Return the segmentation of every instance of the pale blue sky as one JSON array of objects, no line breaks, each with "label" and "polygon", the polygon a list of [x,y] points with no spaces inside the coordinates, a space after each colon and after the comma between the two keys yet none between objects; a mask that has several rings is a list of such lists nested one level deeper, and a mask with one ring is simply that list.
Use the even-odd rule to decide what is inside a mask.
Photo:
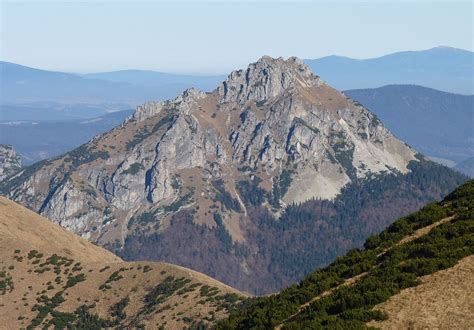
[{"label": "pale blue sky", "polygon": [[1,59],[34,67],[75,72],[91,72],[120,69],[149,69],[167,72],[186,73],[223,73],[241,67],[265,54],[286,57],[294,55],[304,58],[315,58],[335,54],[358,58],[375,57],[396,51],[425,49],[443,45],[472,50],[473,2],[435,1],[310,1],[211,2],[113,1],[80,2],[76,1],[1,1]]}]

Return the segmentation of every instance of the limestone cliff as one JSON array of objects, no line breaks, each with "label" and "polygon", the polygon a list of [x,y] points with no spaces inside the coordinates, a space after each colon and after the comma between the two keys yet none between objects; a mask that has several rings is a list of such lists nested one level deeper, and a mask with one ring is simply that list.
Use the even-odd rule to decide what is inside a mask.
[{"label": "limestone cliff", "polygon": [[15,173],[19,171],[21,167],[21,158],[16,152],[12,146],[0,144],[0,181]]}]

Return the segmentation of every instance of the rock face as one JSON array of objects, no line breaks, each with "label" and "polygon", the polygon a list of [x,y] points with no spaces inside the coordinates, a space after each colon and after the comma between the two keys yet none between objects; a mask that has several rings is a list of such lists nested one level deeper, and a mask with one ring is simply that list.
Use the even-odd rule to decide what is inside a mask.
[{"label": "rock face", "polygon": [[21,158],[16,152],[13,147],[8,145],[0,144],[0,181],[20,170],[21,166]]},{"label": "rock face", "polygon": [[[348,183],[377,175],[409,173],[408,163],[416,161],[415,151],[392,135],[372,113],[322,81],[301,60],[264,57],[244,70],[235,71],[210,94],[190,89],[173,100],[162,102],[149,102],[137,108],[136,112],[121,125],[57,159],[38,164],[4,183],[1,188],[4,194],[78,234],[118,252],[132,235],[166,235],[168,227],[176,225],[175,216],[187,211],[196,230],[212,230],[222,242],[245,244],[250,239],[246,232],[252,225],[249,209],[257,206],[278,217],[286,205],[314,199],[334,199]],[[256,251],[247,251],[235,256],[235,272],[244,272],[251,277],[247,262]],[[204,265],[210,263],[213,256],[202,256]],[[157,251],[151,258],[161,259]]]},{"label": "rock face", "polygon": [[[324,83],[301,60],[264,57],[244,70],[233,71],[215,92],[207,94],[191,89],[171,101],[145,103],[122,125],[35,172],[8,194],[77,233],[101,241],[108,230],[102,225],[95,234],[91,229],[104,221],[116,221],[124,228],[136,214],[145,211],[157,212],[164,217],[169,206],[189,207],[202,204],[205,197],[214,198],[218,194],[228,197],[236,205],[225,210],[224,219],[246,212],[234,183],[255,174],[262,178],[261,187],[271,192],[282,172],[290,173],[292,180],[273,204],[300,202],[313,198],[333,199],[351,179],[363,177],[370,173],[393,172],[407,172],[407,164],[414,159],[415,152],[396,138],[367,110]],[[212,185],[217,180],[224,181],[221,192]],[[124,242],[125,227],[118,240]],[[204,219],[196,222],[212,222]],[[230,232],[238,239],[239,234]]]}]

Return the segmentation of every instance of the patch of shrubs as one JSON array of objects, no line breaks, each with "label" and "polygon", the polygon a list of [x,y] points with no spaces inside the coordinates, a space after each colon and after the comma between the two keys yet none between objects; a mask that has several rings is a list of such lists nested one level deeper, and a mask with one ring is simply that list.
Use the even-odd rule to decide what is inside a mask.
[{"label": "patch of shrubs", "polygon": [[123,320],[126,318],[126,314],[124,311],[125,307],[129,304],[130,300],[128,297],[125,297],[118,302],[112,306],[110,312],[112,317],[116,318],[117,321]]},{"label": "patch of shrubs", "polygon": [[65,162],[72,162],[73,169],[81,165],[92,162],[97,159],[101,159],[105,160],[109,158],[109,154],[107,151],[99,150],[94,150],[90,148],[87,144],[85,144],[71,151],[66,155]]},{"label": "patch of shrubs", "polygon": [[182,196],[176,201],[170,204],[165,206],[164,209],[165,212],[175,212],[179,210],[182,206],[184,206],[189,203],[192,197],[192,192],[190,192]]},{"label": "patch of shrubs", "polygon": [[140,170],[143,170],[144,168],[142,164],[138,163],[134,163],[130,165],[126,170],[121,173],[126,174],[134,175],[140,172]]},{"label": "patch of shrubs", "polygon": [[240,204],[238,200],[232,197],[230,193],[226,191],[224,183],[225,182],[221,179],[212,182],[213,187],[214,187],[216,192],[216,196],[215,199],[220,202],[224,209],[226,209],[233,210],[237,212],[241,212],[241,208]]},{"label": "patch of shrubs", "polygon": [[164,302],[171,296],[176,292],[183,288],[183,287],[192,280],[183,277],[176,279],[172,276],[167,276],[163,282],[159,284],[155,287],[146,295],[144,299],[145,303],[144,310],[145,313],[152,313],[154,306],[155,306]]},{"label": "patch of shrubs", "polygon": [[80,274],[74,276],[70,276],[67,281],[65,287],[66,288],[70,288],[77,284],[78,283],[86,280],[86,276],[84,273],[80,273]]},{"label": "patch of shrubs", "polygon": [[111,287],[110,283],[121,280],[123,277],[123,276],[119,274],[127,269],[122,267],[118,270],[113,272],[106,281],[106,282],[99,287],[100,290],[105,291],[111,289]]},{"label": "patch of shrubs", "polygon": [[27,256],[29,260],[33,259],[34,258],[40,258],[44,255],[41,253],[40,253],[36,250],[33,250],[29,251],[29,252]]},{"label": "patch of shrubs", "polygon": [[[297,329],[310,328],[364,328],[367,321],[385,319],[386,315],[373,309],[374,306],[386,300],[401,290],[418,284],[420,276],[427,275],[452,266],[463,257],[474,254],[474,180],[470,180],[447,197],[442,203],[432,204],[407,217],[401,218],[379,235],[369,238],[365,244],[366,250],[357,249],[351,250],[346,256],[337,258],[331,265],[310,274],[297,285],[293,285],[275,295],[250,299],[241,305],[240,309],[231,313],[230,319],[219,322],[218,329],[273,328],[298,310],[298,307],[324,292],[341,284],[346,279],[367,272],[354,285],[337,287],[332,294],[322,297],[314,302],[295,317],[285,324],[285,328]],[[396,244],[403,238],[417,230],[451,215],[455,216],[454,220],[435,227],[426,235],[404,244]]]},{"label": "patch of shrubs", "polygon": [[265,190],[259,187],[259,185],[262,180],[258,177],[254,176],[252,180],[245,181],[239,181],[237,184],[237,188],[241,197],[243,201],[246,205],[251,205],[258,206],[264,203],[267,194]]},{"label": "patch of shrubs", "polygon": [[3,295],[9,292],[13,291],[14,287],[13,279],[11,275],[8,272],[4,271],[0,271],[0,295]]}]

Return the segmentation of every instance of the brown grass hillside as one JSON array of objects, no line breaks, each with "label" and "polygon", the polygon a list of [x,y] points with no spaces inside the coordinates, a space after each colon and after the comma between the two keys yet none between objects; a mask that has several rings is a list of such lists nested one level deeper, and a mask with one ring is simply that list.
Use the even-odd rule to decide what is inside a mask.
[{"label": "brown grass hillside", "polygon": [[463,259],[453,267],[421,278],[422,283],[418,286],[405,289],[385,302],[376,306],[375,309],[387,312],[388,319],[384,321],[372,321],[368,325],[378,328],[387,329],[474,329],[474,256],[471,255]]},{"label": "brown grass hillside", "polygon": [[15,329],[31,325],[42,326],[59,326],[74,325],[81,328],[102,327],[136,327],[157,328],[178,329],[200,324],[211,324],[224,317],[245,295],[203,274],[181,267],[164,263],[140,262],[125,262],[111,253],[67,231],[8,199],[0,196],[0,328]]}]

